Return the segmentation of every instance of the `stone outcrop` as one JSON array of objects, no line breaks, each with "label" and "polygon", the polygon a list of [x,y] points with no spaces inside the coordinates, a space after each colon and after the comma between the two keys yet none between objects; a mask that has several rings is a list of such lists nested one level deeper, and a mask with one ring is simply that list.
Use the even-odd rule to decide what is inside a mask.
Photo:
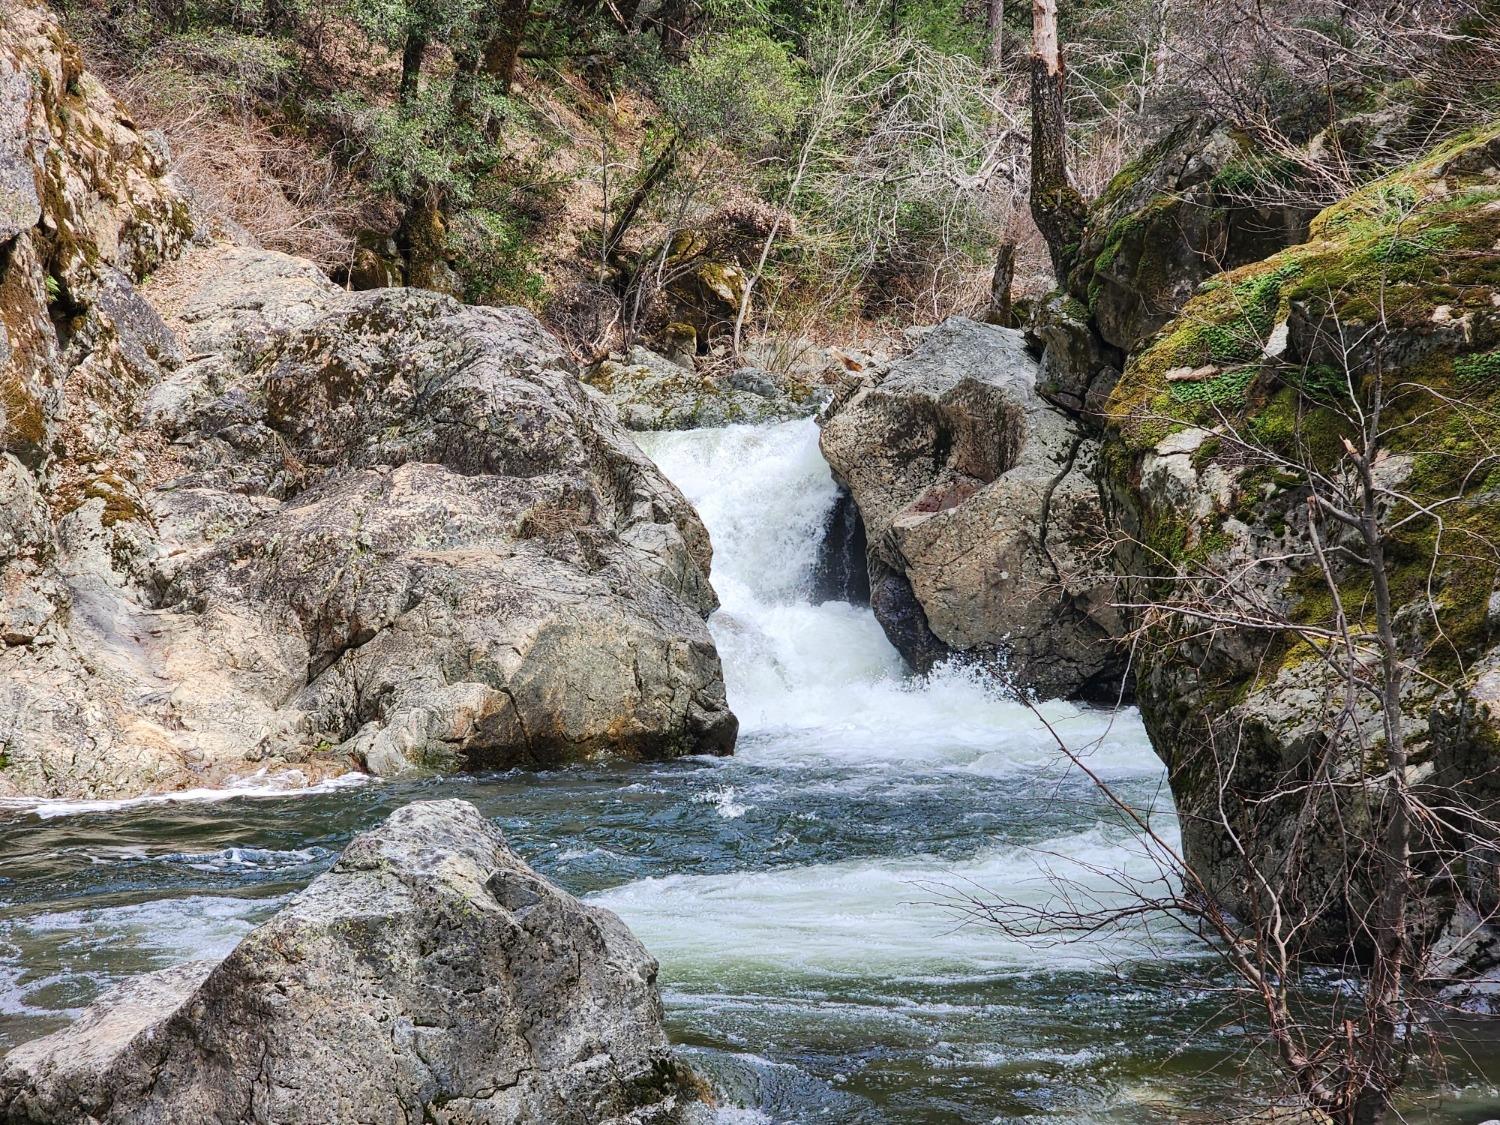
[{"label": "stone outcrop", "polygon": [[956,653],[1006,666],[1016,684],[1040,695],[1117,698],[1122,670],[1110,573],[1102,566],[1103,516],[1092,472],[1098,446],[1068,416],[1043,401],[1036,391],[1037,366],[1018,331],[953,318],[929,332],[910,355],[868,378],[831,407],[820,438],[824,454],[858,507],[867,533],[871,604],[893,642],[918,670]]},{"label": "stone outcrop", "polygon": [[808,416],[815,412],[819,403],[810,385],[793,379],[778,379],[758,369],[744,368],[722,378],[697,372],[689,359],[679,364],[638,345],[620,359],[605,359],[586,372],[582,378],[615,406],[621,422],[632,431],[675,430],[736,424],[758,424]]},{"label": "stone outcrop", "polygon": [[123,1125],[150,1122],[244,1122],[268,1125],[427,1121],[448,1125],[672,1125],[705,1117],[699,1081],[675,1061],[663,1030],[655,961],[613,913],[581,903],[532,871],[507,845],[499,831],[466,802],[449,800],[410,804],[352,842],[334,866],[218,963],[193,963],[134,979],[101,999],[69,1028],[12,1050],[0,1070],[0,1118],[12,1125]]},{"label": "stone outcrop", "polygon": [[713,607],[707,534],[688,503],[637,449],[604,401],[581,384],[559,345],[524,311],[470,308],[428,291],[344,292],[309,263],[198,233],[156,150],[85,73],[49,16],[21,4],[0,31],[0,76],[14,92],[0,155],[4,203],[0,407],[0,794],[101,796],[215,783],[236,772],[294,765],[306,774],[550,763],[610,752],[642,757],[730,750],[735,735],[717,656],[703,619]]},{"label": "stone outcrop", "polygon": [[1286,173],[1226,126],[1200,119],[1181,124],[1118,175],[1091,212],[1078,260],[1083,264],[1069,288],[1087,301],[1100,337],[1110,346],[1131,353],[1178,312],[1203,280],[1225,269],[1257,261],[1302,239],[1317,208],[1283,202],[1293,192],[1265,193],[1260,183]]},{"label": "stone outcrop", "polygon": [[[1340,651],[1320,656],[1319,630],[1337,630],[1340,606],[1359,648],[1374,627],[1370,575],[1355,541],[1336,527],[1323,529],[1333,588],[1313,548],[1308,513],[1313,478],[1327,491],[1348,471],[1344,443],[1383,386],[1384,450],[1376,472],[1396,635],[1409,668],[1401,706],[1412,781],[1456,830],[1497,810],[1496,747],[1500,747],[1500,559],[1492,541],[1500,510],[1493,465],[1494,423],[1500,407],[1500,135],[1493,129],[1451,144],[1319,214],[1305,243],[1207,282],[1179,316],[1132,357],[1106,407],[1110,438],[1105,461],[1121,571],[1136,577],[1128,601],[1149,605],[1136,665],[1139,703],[1154,744],[1168,765],[1189,859],[1236,912],[1245,904],[1247,868],[1229,837],[1225,818],[1248,843],[1252,863],[1296,885],[1294,901],[1315,905],[1306,941],[1336,945],[1369,900],[1359,867],[1369,813],[1362,778],[1379,775],[1383,741],[1378,698],[1365,690],[1346,700]],[[1486,863],[1469,861],[1466,887],[1431,874],[1431,924],[1440,925],[1458,895],[1485,901],[1474,914],[1489,918],[1497,901]],[[1324,775],[1349,803],[1306,809],[1307,782]],[[1330,757],[1331,723],[1342,714],[1342,751]],[[1205,605],[1224,620],[1182,616]],[[1236,625],[1240,621],[1287,622],[1286,629]],[[1295,833],[1299,859],[1287,865]]]}]

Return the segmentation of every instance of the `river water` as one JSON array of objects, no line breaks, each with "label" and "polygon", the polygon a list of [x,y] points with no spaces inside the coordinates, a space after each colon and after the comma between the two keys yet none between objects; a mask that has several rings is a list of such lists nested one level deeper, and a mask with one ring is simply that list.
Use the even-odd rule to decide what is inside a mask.
[{"label": "river water", "polygon": [[[1009,939],[992,926],[961,925],[954,904],[964,894],[1041,904],[1060,889],[1108,897],[1114,872],[1152,873],[1120,820],[1058,750],[1046,727],[993,683],[956,668],[911,681],[868,609],[810,599],[817,545],[837,495],[809,421],[648,436],[644,446],[701,511],[716,545],[713,580],[723,606],[711,621],[742,733],[735,757],[331,787],[290,796],[262,778],[233,799],[0,808],[0,1050],[62,1025],[109,984],[135,972],[224,951],[328,865],[351,836],[410,800],[460,795],[494,818],[529,861],[564,886],[620,913],[660,961],[671,1034],[726,1093],[725,1121],[946,1123],[1027,1120],[1122,1122],[1212,1119],[1184,1114],[1223,1106],[1234,1077],[1232,1029],[1223,1029],[1211,963],[1167,925],[1047,945]],[[1136,717],[1049,703],[1041,712],[1098,774],[1174,832],[1163,775]]]}]

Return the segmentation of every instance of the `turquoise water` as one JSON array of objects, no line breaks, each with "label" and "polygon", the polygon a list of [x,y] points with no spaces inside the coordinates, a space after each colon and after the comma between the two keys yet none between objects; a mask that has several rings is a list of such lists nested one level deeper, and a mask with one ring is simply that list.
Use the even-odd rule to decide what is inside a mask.
[{"label": "turquoise water", "polygon": [[[1041,947],[958,921],[953,904],[964,893],[1042,903],[1064,883],[1108,898],[1117,871],[1149,878],[1154,871],[1092,786],[1069,767],[1041,723],[994,684],[954,668],[913,683],[867,610],[840,604],[811,605],[806,592],[819,532],[835,495],[809,422],[654,437],[648,448],[701,510],[715,539],[715,585],[725,606],[712,622],[743,733],[736,757],[362,785],[277,795],[271,778],[232,800],[0,809],[0,1050],[60,1026],[116,979],[226,949],[328,865],[351,836],[409,800],[460,795],[494,818],[525,858],[567,888],[618,911],[658,958],[672,1035],[725,1092],[725,1120],[786,1122],[1205,1121],[1232,1105],[1240,1037],[1224,1021],[1212,964],[1168,925]],[[1052,703],[1042,709],[1069,744],[1087,752],[1092,767],[1174,832],[1162,774],[1136,718]],[[1500,1106],[1471,1070],[1453,1075],[1465,1097],[1429,1121],[1481,1121]]]}]

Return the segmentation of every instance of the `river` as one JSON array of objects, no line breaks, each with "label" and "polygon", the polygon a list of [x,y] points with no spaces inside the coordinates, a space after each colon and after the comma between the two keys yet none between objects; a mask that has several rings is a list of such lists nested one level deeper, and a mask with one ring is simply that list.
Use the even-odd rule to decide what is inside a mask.
[{"label": "river", "polygon": [[[1059,751],[1045,726],[994,683],[956,667],[911,680],[867,608],[812,601],[818,542],[837,495],[809,420],[777,425],[644,436],[642,444],[699,509],[715,542],[713,581],[723,606],[711,621],[742,733],[735,757],[326,787],[318,792],[278,793],[272,778],[227,800],[13,806],[0,811],[0,1050],[60,1026],[111,983],[133,973],[224,951],[330,863],[351,836],[410,800],[460,795],[494,818],[529,861],[568,889],[618,911],[658,958],[671,1035],[726,1092],[725,1122],[1208,1121],[1181,1113],[1226,1105],[1238,1039],[1223,1024],[1212,964],[1168,924],[1107,933],[1083,942],[1010,940],[991,925],[962,925],[954,907],[961,893],[1041,904],[1063,887],[1108,897],[1114,872],[1152,873],[1119,818]],[[1052,702],[1041,711],[1096,772],[1174,833],[1163,773],[1137,717]]]}]

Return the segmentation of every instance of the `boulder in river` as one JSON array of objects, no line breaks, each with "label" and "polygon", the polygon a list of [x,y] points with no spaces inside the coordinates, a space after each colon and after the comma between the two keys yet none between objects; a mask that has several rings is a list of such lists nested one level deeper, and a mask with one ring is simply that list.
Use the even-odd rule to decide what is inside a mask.
[{"label": "boulder in river", "polygon": [[713,609],[708,536],[692,507],[647,459],[540,323],[521,309],[472,308],[432,292],[399,288],[346,293],[310,262],[213,237],[197,227],[159,152],[87,73],[51,15],[27,0],[0,25],[0,83],[10,89],[0,139],[0,287],[6,314],[0,321],[0,795],[107,797],[214,784],[263,769],[324,773],[555,763],[614,752],[635,758],[730,750],[736,726],[705,617]]},{"label": "boulder in river", "polygon": [[1044,696],[1117,698],[1123,670],[1111,574],[1103,556],[1104,520],[1092,471],[1098,447],[1071,418],[1037,395],[1037,367],[1020,332],[954,317],[928,332],[911,355],[868,377],[851,395],[836,401],[822,427],[821,448],[839,480],[849,489],[863,519],[868,546],[871,604],[892,641],[918,671],[955,652],[1005,665],[1014,684]]},{"label": "boulder in river", "polygon": [[663,1029],[655,962],[614,913],[581,903],[534,872],[509,848],[500,832],[465,801],[412,803],[351,843],[334,866],[218,963],[197,962],[140,977],[109,993],[66,1029],[12,1050],[0,1071],[0,1118],[11,1125],[141,1125],[148,1122],[243,1122],[264,1125],[431,1122],[443,1125],[673,1125],[701,1118],[704,1087],[674,1059]]}]

